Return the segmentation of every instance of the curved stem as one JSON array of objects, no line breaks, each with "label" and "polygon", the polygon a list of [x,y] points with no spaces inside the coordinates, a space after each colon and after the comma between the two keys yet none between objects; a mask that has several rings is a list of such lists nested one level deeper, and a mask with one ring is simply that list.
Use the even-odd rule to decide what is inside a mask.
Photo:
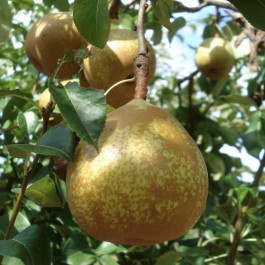
[{"label": "curved stem", "polygon": [[109,92],[110,92],[116,87],[121,84],[125,83],[134,82],[136,80],[135,76],[132,78],[123,80],[118,82],[113,85],[104,93],[105,97],[106,97]]}]

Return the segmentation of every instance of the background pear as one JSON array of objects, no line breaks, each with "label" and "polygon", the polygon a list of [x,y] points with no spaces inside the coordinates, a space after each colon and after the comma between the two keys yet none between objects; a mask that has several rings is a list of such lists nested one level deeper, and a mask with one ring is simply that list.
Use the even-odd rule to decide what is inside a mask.
[{"label": "background pear", "polygon": [[221,38],[215,37],[205,39],[203,43],[197,48],[195,56],[195,61],[199,70],[207,77],[213,80],[218,80],[226,77],[234,65],[235,63],[235,59],[233,51],[231,46],[229,42]]},{"label": "background pear", "polygon": [[[138,54],[138,39],[137,32],[125,29],[113,29],[110,33],[108,42],[104,48],[100,49],[94,46],[88,46],[93,56],[84,60],[84,74],[86,79],[91,86],[95,88],[107,90],[111,86],[119,81],[134,77],[134,61]],[[135,82],[122,84],[116,87],[107,95],[107,103],[113,107],[118,108],[133,99],[135,86]],[[148,80],[150,81],[153,77],[155,72],[156,60],[154,51],[150,43],[148,41],[147,43],[150,59],[149,73]]]},{"label": "background pear", "polygon": [[[32,26],[27,35],[25,41],[25,49],[30,61],[37,70],[49,76],[54,73],[59,59],[62,59],[67,50],[77,50],[83,45],[87,45],[87,43],[80,35],[74,23],[72,16],[70,12],[59,12],[55,13],[51,13],[42,17]],[[80,70],[80,66],[73,62],[66,62],[61,68],[57,77],[61,79],[69,78]]]}]

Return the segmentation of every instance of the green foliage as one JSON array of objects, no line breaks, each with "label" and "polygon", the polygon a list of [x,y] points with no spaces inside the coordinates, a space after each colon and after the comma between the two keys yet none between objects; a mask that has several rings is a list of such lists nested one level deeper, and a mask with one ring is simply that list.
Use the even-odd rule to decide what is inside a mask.
[{"label": "green foliage", "polygon": [[247,1],[249,0],[230,0],[230,2],[234,4],[239,11],[247,18],[247,20],[257,28],[261,30],[265,30],[265,20],[263,15],[265,11],[265,1],[263,0]]},{"label": "green foliage", "polygon": [[[154,45],[158,63],[156,75],[149,88],[148,101],[171,112],[192,135],[204,156],[209,174],[209,193],[205,211],[195,227],[178,239],[147,247],[126,246],[98,241],[84,233],[75,222],[68,208],[65,178],[65,166],[74,160],[74,149],[80,137],[97,148],[97,142],[105,123],[106,115],[112,110],[106,104],[103,90],[81,88],[78,82],[78,73],[65,87],[55,78],[50,79],[37,71],[29,62],[24,52],[24,40],[29,27],[44,14],[56,11],[72,11],[77,28],[88,42],[101,48],[106,44],[110,28],[134,28],[138,10],[138,2],[129,6],[121,1],[119,9],[119,20],[111,24],[108,13],[109,1],[69,0],[44,0],[40,3],[33,0],[0,0],[0,184],[0,255],[4,256],[2,264],[54,264],[59,265],[100,264],[145,265],[228,264],[227,259],[234,236],[238,217],[244,216],[234,264],[265,264],[265,223],[264,160],[260,161],[265,148],[264,50],[259,51],[253,58],[254,41],[250,38],[244,40],[238,47],[233,46],[236,54],[236,64],[227,78],[217,81],[210,80],[199,72],[187,68],[184,72],[174,71],[170,64],[180,64],[181,52],[185,53],[187,46],[192,46],[189,52],[195,52],[195,44],[185,36],[188,31],[195,36],[199,34],[201,39],[217,35],[225,38],[234,44],[243,36],[244,28],[229,15],[234,10],[225,11],[222,7],[186,12],[179,1],[163,0],[153,0],[147,10],[144,23],[148,37]],[[264,1],[231,1],[256,28],[264,29]],[[46,124],[38,105],[39,96],[48,86],[56,106],[54,112],[63,117],[64,122],[54,126],[51,121]],[[31,175],[25,187],[25,193],[9,239],[3,240],[14,211],[14,207],[24,179]],[[64,60],[82,63],[82,59],[92,54],[84,47],[76,52],[68,51]],[[233,154],[230,150],[248,152],[249,158],[256,158],[258,165],[255,169],[251,163]],[[255,60],[257,67],[252,73],[250,57]],[[260,176],[259,185],[252,185],[254,179]],[[30,19],[28,25],[23,14]],[[169,41],[171,49],[164,47]],[[48,130],[43,134],[43,129],[47,125]],[[61,157],[59,165],[55,157]]]},{"label": "green foliage", "polygon": [[84,38],[91,44],[100,48],[104,47],[107,41],[110,29],[110,21],[108,11],[108,0],[97,0],[93,1],[87,0],[75,0],[73,8],[73,15],[75,23],[79,31]]},{"label": "green foliage", "polygon": [[69,82],[65,87],[61,86],[56,87],[56,86],[51,80],[50,85],[50,92],[58,106],[63,117],[68,123],[73,131],[75,131],[80,138],[86,141],[92,145],[97,149],[97,140],[105,124],[106,114],[107,108],[103,91],[96,89],[84,89],[80,87],[77,83]]},{"label": "green foliage", "polygon": [[0,3],[0,43],[5,41],[8,39],[9,33],[11,29],[12,23],[12,18],[13,16],[7,0],[2,0]]},{"label": "green foliage", "polygon": [[9,240],[0,240],[0,255],[15,257],[17,257],[24,261],[25,264],[32,265],[49,265],[51,262],[51,253],[49,245],[49,241],[42,227],[36,225],[32,225],[24,230],[13,238]]}]

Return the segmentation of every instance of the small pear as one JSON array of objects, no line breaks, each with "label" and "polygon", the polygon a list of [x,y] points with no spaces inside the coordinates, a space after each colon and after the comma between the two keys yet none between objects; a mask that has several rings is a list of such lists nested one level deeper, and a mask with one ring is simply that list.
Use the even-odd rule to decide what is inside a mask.
[{"label": "small pear", "polygon": [[207,77],[213,80],[218,80],[226,77],[234,65],[235,63],[235,58],[232,47],[229,42],[221,38],[215,37],[205,39],[203,43],[197,48],[195,56],[195,61],[199,70]]}]

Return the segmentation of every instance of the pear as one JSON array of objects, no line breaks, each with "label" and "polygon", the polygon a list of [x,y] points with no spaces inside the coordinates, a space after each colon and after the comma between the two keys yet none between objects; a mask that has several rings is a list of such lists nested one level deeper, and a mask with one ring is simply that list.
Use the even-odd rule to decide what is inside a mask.
[{"label": "pear", "polygon": [[207,77],[213,80],[218,80],[226,77],[234,65],[235,63],[235,58],[232,47],[229,42],[221,38],[218,37],[206,38],[203,43],[197,48],[195,56],[195,61],[199,70]]},{"label": "pear", "polygon": [[[88,83],[94,88],[106,90],[116,83],[123,80],[132,78],[134,75],[134,62],[138,54],[139,47],[138,42],[138,36],[136,31],[125,29],[114,29],[110,31],[109,38],[106,45],[102,50],[92,45],[88,46],[92,54],[91,58],[84,59],[84,75]],[[110,92],[108,94],[106,98],[108,104],[113,107],[117,108],[129,102],[134,96],[135,82],[128,83],[125,83],[118,86]],[[154,49],[150,43],[146,41],[150,60],[149,68],[148,83],[153,78],[155,71],[156,61]]]},{"label": "pear", "polygon": [[81,140],[75,151],[74,162],[69,165],[67,175],[67,194],[69,206],[75,220],[86,233],[94,238],[119,244],[146,246],[178,238],[194,226],[204,210],[208,192],[208,176],[204,160],[196,144],[178,121],[167,112],[140,99],[133,99],[132,101],[110,113],[107,117],[106,123],[98,143],[98,150]]},{"label": "pear", "polygon": [[[74,23],[71,12],[58,12],[56,13],[51,13],[40,18],[30,29],[25,40],[25,50],[30,61],[37,70],[48,76],[54,73],[57,66],[58,60],[63,58],[67,50],[77,50],[83,45],[87,45],[87,41],[84,40],[79,33]],[[66,62],[60,69],[57,77],[60,79],[68,78],[75,74],[80,70],[80,66],[73,62]]]}]

